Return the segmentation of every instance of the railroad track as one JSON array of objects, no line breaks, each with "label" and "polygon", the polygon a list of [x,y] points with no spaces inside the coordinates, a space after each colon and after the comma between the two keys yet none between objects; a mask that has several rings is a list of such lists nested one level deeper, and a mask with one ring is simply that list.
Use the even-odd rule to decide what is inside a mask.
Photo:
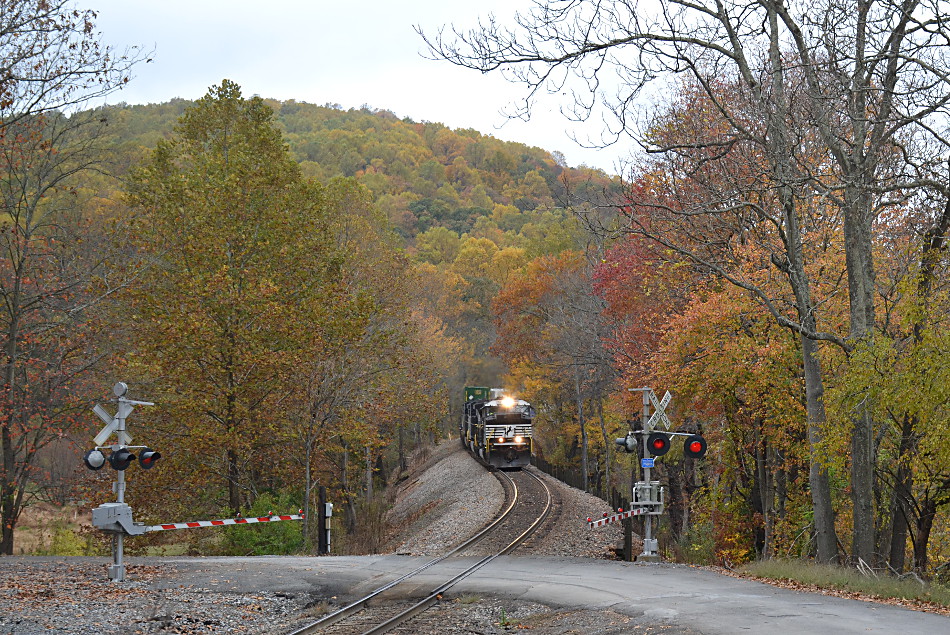
[{"label": "railroad track", "polygon": [[[488,564],[496,558],[510,553],[525,542],[541,526],[552,508],[552,493],[542,479],[529,471],[523,470],[512,476],[505,472],[493,472],[505,487],[508,504],[504,511],[476,535],[445,554],[428,562],[358,600],[320,619],[294,631],[288,635],[308,635],[317,633],[378,635],[399,627],[440,600],[443,594],[454,585]],[[395,604],[378,605],[383,595],[400,585],[404,585],[415,576],[454,556],[481,556],[477,561],[426,592],[421,600],[413,600]]]}]

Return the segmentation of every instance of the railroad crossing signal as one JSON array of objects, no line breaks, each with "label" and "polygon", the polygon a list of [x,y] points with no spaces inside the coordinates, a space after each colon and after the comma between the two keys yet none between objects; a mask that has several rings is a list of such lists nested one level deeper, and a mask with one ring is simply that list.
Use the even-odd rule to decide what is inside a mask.
[{"label": "railroad crossing signal", "polygon": [[[150,469],[162,455],[146,446],[131,446],[132,439],[126,430],[126,420],[136,405],[155,405],[151,402],[136,401],[125,398],[129,387],[123,382],[117,382],[113,387],[118,412],[113,416],[100,405],[94,406],[93,411],[106,424],[94,438],[96,447],[84,455],[83,462],[91,470],[100,470],[107,461],[118,474],[112,490],[117,496],[116,503],[106,503],[93,510],[92,521],[95,527],[111,533],[113,538],[112,551],[114,564],[109,567],[109,579],[120,582],[124,580],[125,570],[123,562],[123,541],[125,535],[139,535],[146,530],[142,524],[133,522],[131,509],[124,501],[125,487],[125,471],[137,457],[130,449],[143,449],[138,459],[143,469]],[[110,446],[104,445],[114,433],[118,441]],[[107,460],[103,452],[104,448],[111,451]]]},{"label": "railroad crossing signal", "polygon": [[[112,534],[112,545],[113,565],[108,568],[109,579],[119,582],[124,581],[123,544],[125,536],[136,536],[152,531],[210,526],[273,522],[304,519],[302,509],[296,514],[274,516],[271,512],[266,517],[252,518],[239,518],[148,526],[133,521],[132,508],[124,502],[125,482],[125,471],[137,457],[130,450],[139,449],[137,460],[142,469],[150,470],[161,457],[161,453],[147,446],[131,446],[132,440],[125,427],[125,421],[136,405],[155,405],[151,402],[135,401],[125,398],[128,387],[125,383],[119,382],[112,388],[118,404],[118,413],[114,417],[98,404],[92,410],[107,424],[95,437],[96,447],[84,454],[83,461],[90,470],[99,470],[108,462],[117,473],[117,479],[113,484],[113,490],[117,495],[117,502],[105,503],[92,510],[92,525]],[[118,442],[110,446],[104,445],[114,433]],[[326,503],[326,516],[332,515],[332,504]],[[102,451],[107,449],[111,451],[107,459]],[[329,528],[325,536],[329,542]]]},{"label": "railroad crossing signal", "polygon": [[[650,387],[640,388],[631,388],[630,392],[642,392],[641,421],[645,421],[642,430],[629,431],[626,436],[615,440],[627,453],[638,450],[636,435],[641,435],[643,444],[640,464],[642,472],[642,480],[633,485],[631,511],[595,521],[587,519],[591,528],[635,515],[644,515],[643,552],[637,559],[658,561],[658,542],[652,535],[652,516],[662,514],[664,510],[664,489],[658,481],[651,480],[651,472],[655,465],[655,457],[665,456],[670,451],[672,435],[686,437],[684,443],[684,456],[693,459],[703,458],[707,451],[707,442],[701,435],[681,432],[670,432],[672,425],[665,412],[673,397],[668,390],[659,401]],[[656,430],[662,423],[663,431]],[[655,411],[650,415],[651,405]]]}]

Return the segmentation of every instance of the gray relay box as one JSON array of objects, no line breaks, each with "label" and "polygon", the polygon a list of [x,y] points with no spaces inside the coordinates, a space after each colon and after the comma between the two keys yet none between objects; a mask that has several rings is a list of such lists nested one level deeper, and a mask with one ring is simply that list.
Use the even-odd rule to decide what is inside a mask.
[{"label": "gray relay box", "polygon": [[124,503],[105,503],[92,510],[92,525],[100,529],[106,531],[131,535],[140,535],[146,532],[145,524],[137,524],[133,522],[131,507]]}]

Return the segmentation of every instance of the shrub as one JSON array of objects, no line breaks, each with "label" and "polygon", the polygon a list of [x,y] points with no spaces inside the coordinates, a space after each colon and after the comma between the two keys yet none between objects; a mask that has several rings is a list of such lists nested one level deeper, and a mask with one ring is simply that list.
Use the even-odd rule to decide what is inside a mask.
[{"label": "shrub", "polygon": [[78,556],[97,555],[98,550],[92,543],[89,536],[83,536],[79,534],[62,521],[58,521],[53,524],[53,531],[49,545],[41,547],[36,551],[36,555],[53,556]]},{"label": "shrub", "polygon": [[[284,555],[298,553],[303,549],[302,524],[297,521],[282,521],[273,523],[263,523],[226,527],[221,546],[223,555]],[[264,517],[272,510],[275,514],[285,514],[291,510],[296,511],[299,506],[290,494],[282,494],[276,495],[264,494],[259,497],[247,513],[247,517]]]}]

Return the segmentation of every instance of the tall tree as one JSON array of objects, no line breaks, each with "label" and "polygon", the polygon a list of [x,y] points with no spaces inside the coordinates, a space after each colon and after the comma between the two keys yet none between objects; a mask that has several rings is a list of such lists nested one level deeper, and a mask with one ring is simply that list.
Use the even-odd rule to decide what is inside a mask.
[{"label": "tall tree", "polygon": [[33,484],[37,453],[52,440],[68,436],[77,426],[74,413],[81,379],[97,357],[88,340],[87,309],[111,290],[104,264],[109,260],[108,244],[100,242],[105,226],[84,221],[79,197],[71,196],[75,176],[101,164],[101,115],[92,111],[65,116],[56,109],[74,108],[119,89],[129,78],[129,71],[138,58],[135,51],[123,55],[101,45],[94,29],[94,12],[75,10],[69,2],[3,0],[0,4],[0,262],[0,344],[3,368],[0,420],[0,553],[13,554],[13,532]]},{"label": "tall tree", "polygon": [[[301,343],[314,347],[328,338],[336,265],[323,187],[303,181],[297,165],[289,156],[273,120],[273,113],[260,98],[244,99],[237,84],[225,79],[183,115],[172,137],[159,143],[148,161],[131,176],[130,203],[143,212],[137,228],[143,253],[153,261],[142,283],[127,296],[139,323],[129,355],[142,378],[152,382],[155,393],[175,397],[162,412],[166,438],[178,438],[179,460],[201,467],[194,476],[214,479],[226,492],[225,506],[235,512],[254,502],[261,467],[253,457],[279,441],[280,409]],[[172,487],[193,488],[193,483],[181,481]]]}]

